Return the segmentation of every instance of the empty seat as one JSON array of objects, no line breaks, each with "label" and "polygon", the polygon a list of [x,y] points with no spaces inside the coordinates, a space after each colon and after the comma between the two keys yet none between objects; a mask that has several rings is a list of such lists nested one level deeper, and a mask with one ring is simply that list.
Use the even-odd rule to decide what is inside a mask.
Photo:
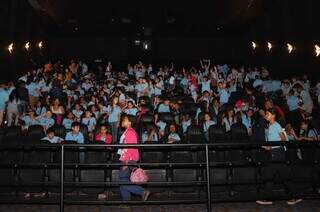
[{"label": "empty seat", "polygon": [[28,128],[27,137],[27,141],[30,143],[38,142],[40,140],[44,137],[45,137],[45,133],[43,127],[40,125],[33,125]]},{"label": "empty seat", "polygon": [[205,143],[205,140],[202,128],[200,126],[192,125],[188,127],[187,132],[186,139],[188,143]]},{"label": "empty seat", "polygon": [[161,151],[160,152],[158,148],[153,148],[155,149],[148,149],[142,150],[141,157],[142,162],[145,163],[162,163],[166,162],[167,154],[166,152]]},{"label": "empty seat", "polygon": [[229,138],[225,131],[225,129],[221,126],[217,125],[213,125],[209,127],[209,142],[213,143],[224,143],[228,142]]},{"label": "empty seat", "polygon": [[[28,149],[24,150],[23,162],[19,167],[19,190],[23,192],[41,192],[45,191],[45,182],[46,164],[50,162],[50,152],[46,149],[40,149],[36,148],[38,149]],[[49,144],[49,142],[43,141],[41,142],[44,144]],[[37,185],[32,185],[35,184]]]},{"label": "empty seat", "polygon": [[81,124],[80,127],[80,132],[83,134],[85,142],[89,140],[89,133],[87,125],[83,124]]},{"label": "empty seat", "polygon": [[[57,166],[51,167],[49,167],[48,173],[48,180],[50,184],[54,184],[54,186],[49,187],[48,190],[50,192],[56,193],[60,192],[60,171],[61,167],[60,165],[61,159],[61,155],[60,148],[55,148],[52,152],[53,156],[53,160],[52,162]],[[66,163],[78,163],[79,161],[79,150],[77,149],[73,149],[67,148],[66,150],[65,148],[64,161]],[[77,169],[74,165],[73,167],[65,167],[64,174],[65,172],[64,178],[65,182],[75,182],[77,177]],[[67,186],[66,185],[65,190],[66,193],[70,193],[75,190],[73,186]],[[76,142],[72,141],[64,141],[61,143],[73,144],[77,144]]]},{"label": "empty seat", "polygon": [[81,184],[81,182],[92,183],[91,185],[85,186],[87,185],[82,185],[81,188],[82,192],[89,194],[97,194],[106,191],[106,185],[98,184],[106,182],[106,178],[105,171],[103,168],[85,168],[81,170],[80,171],[80,178],[79,180]]},{"label": "empty seat", "polygon": [[56,125],[52,127],[53,130],[55,134],[55,136],[57,136],[64,139],[66,135],[66,128],[64,126],[60,125]]},{"label": "empty seat", "polygon": [[[147,169],[149,170],[145,170],[149,178],[149,182],[155,182],[159,183],[163,182],[167,182],[167,178],[166,171],[165,169]],[[146,188],[152,192],[153,193],[161,193],[165,191],[166,189],[167,188],[162,186],[164,185],[159,184],[161,185],[154,186],[156,185],[146,185]]]},{"label": "empty seat", "polygon": [[[242,123],[238,123],[231,126],[231,141],[234,143],[244,143],[248,141],[249,139],[248,133],[246,128]],[[235,162],[246,161],[251,155],[247,149],[244,149],[240,147],[241,148],[230,149],[227,151],[226,152],[226,160]]]},{"label": "empty seat", "polygon": [[197,171],[199,170],[193,169],[173,169],[173,174],[172,181],[175,182],[184,183],[188,183],[190,184],[186,185],[173,186],[172,190],[177,193],[194,193],[198,191],[198,187],[196,186],[191,186],[190,183],[193,184],[197,181]]},{"label": "empty seat", "polygon": [[174,117],[172,113],[159,113],[159,115],[160,119],[168,124],[169,123],[175,122],[175,121]]},{"label": "empty seat", "polygon": [[194,104],[194,100],[191,96],[187,96],[182,99],[184,100],[182,100],[184,105],[189,104]]},{"label": "empty seat", "polygon": [[151,114],[145,114],[141,116],[140,121],[141,125],[143,122],[143,124],[148,123],[154,123],[154,116]]},{"label": "empty seat", "polygon": [[21,128],[20,126],[13,126],[5,128],[4,136],[3,141],[2,143],[6,144],[10,144],[12,143],[16,144],[18,143],[22,143],[22,139],[23,139],[22,135]]},{"label": "empty seat", "polygon": [[240,185],[236,185],[232,186],[232,190],[237,192],[241,192],[256,191],[257,189],[257,169],[254,167],[236,167],[232,169],[231,170],[232,174],[231,172],[232,183],[237,184],[242,184]]},{"label": "empty seat", "polygon": [[231,134],[231,139],[233,143],[247,142],[249,139],[249,137],[247,129],[242,123],[238,123],[233,125],[232,124],[230,132]]},{"label": "empty seat", "polygon": [[184,151],[172,151],[170,154],[170,162],[173,163],[190,163],[194,162],[194,160],[193,155],[191,151],[186,151],[182,150]]},{"label": "empty seat", "polygon": [[[119,170],[117,169],[113,169],[111,172],[111,182],[114,183],[118,183],[119,181]],[[117,185],[112,185],[110,189],[112,193],[112,194],[117,196],[121,194],[120,193],[119,186]]]},{"label": "empty seat", "polygon": [[210,168],[210,175],[211,191],[214,195],[217,192],[224,193],[224,192],[228,193],[230,188],[229,183],[230,185],[230,177],[229,170],[226,168]]},{"label": "empty seat", "polygon": [[16,187],[14,187],[17,182],[16,177],[16,169],[12,167],[8,167],[4,166],[4,168],[1,164],[0,169],[0,193],[5,194],[12,193],[16,191]]}]

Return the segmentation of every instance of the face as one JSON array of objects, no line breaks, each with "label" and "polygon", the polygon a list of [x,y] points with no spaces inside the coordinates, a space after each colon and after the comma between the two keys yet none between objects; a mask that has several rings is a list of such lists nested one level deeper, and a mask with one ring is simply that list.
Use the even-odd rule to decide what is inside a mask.
[{"label": "face", "polygon": [[54,132],[50,132],[49,134],[48,132],[48,136],[51,140],[54,136]]},{"label": "face", "polygon": [[52,116],[52,115],[51,111],[48,111],[45,116],[48,118],[51,118]]},{"label": "face", "polygon": [[121,126],[124,128],[128,128],[131,124],[131,123],[128,118],[129,117],[124,117],[121,123]]},{"label": "face", "polygon": [[176,131],[176,127],[174,125],[170,125],[169,130],[171,133],[175,132]]},{"label": "face", "polygon": [[307,130],[308,126],[306,123],[302,122],[301,125],[301,129],[306,130]]},{"label": "face", "polygon": [[54,105],[59,105],[60,103],[59,99],[55,99],[54,101]]},{"label": "face", "polygon": [[76,126],[72,127],[73,132],[78,133],[80,132],[80,126]]},{"label": "face", "polygon": [[204,115],[204,120],[207,121],[209,121],[211,119],[209,115],[207,114]]},{"label": "face", "polygon": [[248,110],[247,114],[250,118],[251,117],[253,116],[253,111],[252,110]]},{"label": "face", "polygon": [[268,111],[267,110],[265,117],[266,120],[270,122],[271,121],[275,119],[275,115],[271,113]]},{"label": "face", "polygon": [[266,101],[265,103],[265,107],[266,109],[270,109],[274,106],[273,105],[271,101]]},{"label": "face", "polygon": [[68,113],[67,118],[69,119],[73,119],[73,114],[72,113]]},{"label": "face", "polygon": [[85,114],[86,118],[90,118],[91,116],[91,112],[87,111]]},{"label": "face", "polygon": [[113,101],[114,106],[116,104],[118,104],[119,99],[118,98],[114,98]]},{"label": "face", "polygon": [[234,111],[233,110],[229,110],[228,113],[228,115],[229,117],[234,116]]},{"label": "face", "polygon": [[129,109],[133,108],[133,104],[130,102],[129,104],[128,102],[128,107]]},{"label": "face", "polygon": [[106,133],[107,132],[107,128],[104,126],[103,125],[100,129],[100,130],[102,133]]},{"label": "face", "polygon": [[169,100],[165,100],[164,103],[166,106],[169,106],[170,102]]}]

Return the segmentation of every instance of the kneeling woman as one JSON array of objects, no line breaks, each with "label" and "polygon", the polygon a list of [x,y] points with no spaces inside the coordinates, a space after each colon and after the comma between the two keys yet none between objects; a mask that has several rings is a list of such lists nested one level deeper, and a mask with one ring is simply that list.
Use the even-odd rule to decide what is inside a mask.
[{"label": "kneeling woman", "polygon": [[[120,156],[119,160],[125,165],[120,168],[119,175],[119,182],[130,182],[130,177],[132,168],[127,165],[138,163],[139,159],[139,150],[136,148],[126,148],[122,149],[119,149],[118,153]],[[135,130],[132,128],[135,118],[134,116],[124,115],[121,122],[121,127],[126,128],[120,139],[120,144],[138,144],[138,136]],[[143,201],[147,200],[150,194],[151,193],[140,186],[136,185],[121,185],[120,190],[123,201],[127,201],[131,199],[131,194],[137,195],[141,196]]]}]

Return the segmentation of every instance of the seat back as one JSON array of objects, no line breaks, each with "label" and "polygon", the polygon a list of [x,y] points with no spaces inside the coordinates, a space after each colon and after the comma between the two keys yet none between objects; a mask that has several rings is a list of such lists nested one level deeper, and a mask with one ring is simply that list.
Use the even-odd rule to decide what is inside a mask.
[{"label": "seat back", "polygon": [[200,126],[192,125],[188,127],[187,132],[186,139],[188,143],[205,143],[205,140],[202,128]]},{"label": "seat back", "polygon": [[42,139],[45,135],[45,133],[43,127],[40,125],[33,125],[28,128],[27,136],[27,140],[29,143],[33,143],[38,141]]},{"label": "seat back", "polygon": [[209,129],[209,142],[214,143],[224,143],[228,142],[228,135],[226,133],[224,128],[218,125],[211,125]]}]

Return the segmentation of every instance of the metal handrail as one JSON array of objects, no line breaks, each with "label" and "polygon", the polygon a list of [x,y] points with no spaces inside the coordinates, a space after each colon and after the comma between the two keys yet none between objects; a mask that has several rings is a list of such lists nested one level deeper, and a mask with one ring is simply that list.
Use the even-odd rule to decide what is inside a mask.
[{"label": "metal handrail", "polygon": [[[0,145],[0,152],[7,149],[14,150],[54,150],[60,153],[60,162],[52,164],[53,163],[19,163],[18,167],[30,167],[47,165],[48,167],[53,166],[58,166],[60,169],[60,211],[64,211],[64,204],[71,202],[64,199],[64,189],[66,185],[72,185],[74,184],[79,185],[83,182],[73,183],[75,182],[65,182],[64,175],[65,168],[76,165],[78,167],[90,167],[101,166],[114,167],[121,166],[121,163],[65,163],[64,156],[66,149],[77,149],[78,151],[85,152],[91,148],[102,150],[107,147],[122,148],[136,148],[158,150],[154,148],[156,147],[160,150],[165,149],[170,149],[170,151],[177,149],[199,150],[205,151],[205,161],[197,163],[139,163],[140,165],[160,167],[162,166],[166,167],[185,166],[185,167],[192,166],[202,167],[205,168],[206,180],[191,182],[197,185],[206,185],[206,190],[207,196],[206,200],[207,206],[207,211],[211,211],[212,206],[211,197],[210,168],[222,165],[231,167],[239,165],[238,163],[228,162],[214,162],[210,161],[210,156],[209,151],[213,149],[235,149],[246,150],[249,148],[259,149],[263,146],[285,146],[289,148],[314,147],[320,147],[320,142],[243,142],[239,143],[234,142],[230,143],[193,143],[183,144],[185,143],[177,144],[93,144],[70,144],[66,143],[62,144],[23,144],[19,145],[13,144],[5,144]],[[102,185],[114,185],[131,184],[129,183],[110,182],[106,183],[99,183]],[[161,184],[165,185],[186,184],[186,182],[168,182]],[[7,166],[16,168],[15,164],[0,164],[0,166]],[[154,182],[148,184],[156,185],[161,183]],[[253,164],[247,163],[243,165],[260,165],[258,164]],[[92,183],[82,183],[89,185]]]}]

